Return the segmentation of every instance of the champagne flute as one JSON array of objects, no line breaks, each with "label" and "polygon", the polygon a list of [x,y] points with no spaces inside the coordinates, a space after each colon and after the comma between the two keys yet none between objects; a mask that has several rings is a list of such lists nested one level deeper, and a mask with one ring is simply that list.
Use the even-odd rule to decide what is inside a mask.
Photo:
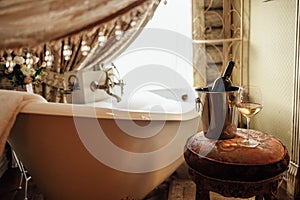
[{"label": "champagne flute", "polygon": [[247,85],[240,88],[239,93],[239,101],[236,106],[240,113],[246,118],[247,126],[247,134],[246,138],[240,141],[238,141],[239,146],[250,147],[256,147],[259,143],[258,141],[249,138],[250,124],[250,119],[259,112],[260,112],[263,107],[262,102],[262,94],[260,88],[257,86],[251,86]]}]

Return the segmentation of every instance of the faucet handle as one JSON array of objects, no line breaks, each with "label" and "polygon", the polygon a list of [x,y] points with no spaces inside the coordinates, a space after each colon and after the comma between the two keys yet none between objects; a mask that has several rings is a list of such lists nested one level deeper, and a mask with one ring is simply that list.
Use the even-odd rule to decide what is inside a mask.
[{"label": "faucet handle", "polygon": [[99,85],[97,81],[92,81],[90,84],[90,88],[92,92],[95,92],[97,90],[98,86]]},{"label": "faucet handle", "polygon": [[91,91],[95,92],[97,89],[101,89],[105,90],[105,91],[109,89],[109,85],[102,85],[97,82],[98,81],[93,81],[90,83],[90,87]]}]

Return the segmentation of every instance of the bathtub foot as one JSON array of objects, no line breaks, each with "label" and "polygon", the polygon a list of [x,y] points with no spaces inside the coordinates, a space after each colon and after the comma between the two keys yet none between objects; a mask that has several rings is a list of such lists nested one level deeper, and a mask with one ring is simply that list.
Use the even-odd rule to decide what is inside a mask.
[{"label": "bathtub foot", "polygon": [[20,179],[19,185],[18,189],[21,190],[22,189],[23,175],[24,174],[21,174]]},{"label": "bathtub foot", "polygon": [[12,153],[14,158],[21,173],[21,175],[18,189],[22,189],[23,178],[25,179],[25,183],[24,196],[24,200],[28,200],[28,182],[31,178],[31,176],[28,176],[27,172],[24,167],[22,163],[18,158],[15,152],[15,151],[12,150]]}]

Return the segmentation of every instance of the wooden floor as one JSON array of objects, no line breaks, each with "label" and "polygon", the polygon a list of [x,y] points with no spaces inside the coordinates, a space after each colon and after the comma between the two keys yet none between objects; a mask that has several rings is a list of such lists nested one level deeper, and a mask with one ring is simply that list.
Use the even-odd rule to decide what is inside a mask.
[{"label": "wooden floor", "polygon": [[[0,180],[0,200],[24,200],[24,189],[18,189],[20,178],[20,172],[18,168],[13,168],[7,170]],[[172,183],[176,182],[183,180],[188,180],[186,172],[184,165],[183,167],[179,168],[175,173],[159,186],[148,195],[144,200],[171,200],[171,198],[168,198],[169,192],[169,188],[172,188]],[[45,200],[42,194],[38,188],[34,183],[34,180],[30,180],[28,190],[28,200]],[[238,200],[238,198],[226,198],[222,196],[217,194],[211,193],[211,200],[221,200],[226,199]],[[279,193],[279,200],[292,200],[292,198],[287,195],[282,188]],[[185,198],[176,198],[176,200],[188,200]],[[192,194],[188,196],[193,196]],[[251,200],[253,199],[255,198],[251,198]]]}]

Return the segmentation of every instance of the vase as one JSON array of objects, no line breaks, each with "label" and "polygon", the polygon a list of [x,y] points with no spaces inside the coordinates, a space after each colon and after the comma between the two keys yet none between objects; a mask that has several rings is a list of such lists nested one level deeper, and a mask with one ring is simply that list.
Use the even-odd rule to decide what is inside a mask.
[{"label": "vase", "polygon": [[14,90],[17,91],[21,91],[30,93],[34,93],[33,92],[32,84],[30,83],[31,84],[21,85],[14,87]]}]

